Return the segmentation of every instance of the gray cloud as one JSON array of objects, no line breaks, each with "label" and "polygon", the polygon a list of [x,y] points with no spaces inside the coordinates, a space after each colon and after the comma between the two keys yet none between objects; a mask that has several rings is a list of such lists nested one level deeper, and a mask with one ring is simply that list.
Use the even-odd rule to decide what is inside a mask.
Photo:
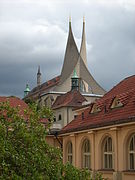
[{"label": "gray cloud", "polygon": [[36,77],[37,67],[40,63],[42,74],[42,80],[45,81],[55,76],[60,74],[62,66],[68,33],[68,18],[70,13],[72,17],[72,28],[78,47],[80,46],[81,35],[82,31],[82,17],[85,13],[86,25],[87,49],[88,65],[90,71],[94,77],[104,88],[108,90],[121,80],[126,77],[134,74],[135,60],[135,31],[134,33],[135,25],[135,7],[134,1],[108,1],[103,0],[99,2],[98,0],[84,1],[65,1],[47,1],[39,0],[41,1],[27,0],[14,1],[1,0],[0,3],[0,76],[0,95],[10,95],[23,96],[23,91],[27,82],[32,89],[36,84]]}]

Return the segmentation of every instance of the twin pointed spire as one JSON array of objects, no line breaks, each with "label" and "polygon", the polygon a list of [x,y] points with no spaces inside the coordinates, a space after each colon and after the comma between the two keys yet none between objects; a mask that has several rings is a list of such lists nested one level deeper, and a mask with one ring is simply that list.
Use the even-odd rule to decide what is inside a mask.
[{"label": "twin pointed spire", "polygon": [[69,16],[69,28],[71,28],[71,16]]},{"label": "twin pointed spire", "polygon": [[71,22],[71,16],[69,19],[69,30],[67,43],[66,48],[65,54],[64,61],[61,73],[60,84],[62,84],[70,75],[73,71],[73,70],[77,63],[79,57],[79,53],[76,45],[72,31]]},{"label": "twin pointed spire", "polygon": [[82,58],[87,68],[87,58],[86,47],[86,43],[85,30],[85,19],[83,16],[83,25],[82,38],[80,51],[80,55]]},{"label": "twin pointed spire", "polygon": [[72,31],[71,22],[71,15],[69,18],[69,30],[68,39],[66,47],[65,58],[64,56],[64,61],[61,73],[60,84],[62,84],[70,75],[73,71],[75,66],[76,66],[76,65],[78,61],[80,55],[81,57],[81,58],[84,62],[87,68],[86,52],[86,48],[85,31],[85,22],[83,17],[83,28],[82,39],[80,53],[79,52],[75,41],[74,38]]},{"label": "twin pointed spire", "polygon": [[[85,18],[83,15],[83,24],[82,37],[81,45],[80,50],[80,55],[84,62],[87,68],[87,59],[86,46],[86,42],[85,29]],[[69,16],[69,32],[71,29],[71,16]]]}]

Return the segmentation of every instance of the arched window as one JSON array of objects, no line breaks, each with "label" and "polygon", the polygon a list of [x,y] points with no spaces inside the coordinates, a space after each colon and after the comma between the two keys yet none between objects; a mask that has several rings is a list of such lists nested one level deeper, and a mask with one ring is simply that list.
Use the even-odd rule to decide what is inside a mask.
[{"label": "arched window", "polygon": [[103,168],[106,169],[112,169],[113,167],[113,151],[112,138],[110,137],[106,137],[103,144]]},{"label": "arched window", "polygon": [[54,101],[54,100],[53,96],[49,96],[47,97],[46,97],[44,101],[44,105],[47,107],[51,107]]},{"label": "arched window", "polygon": [[91,158],[90,154],[91,156],[90,151],[90,141],[87,139],[85,139],[83,143],[82,150],[82,166],[83,168],[87,168],[90,169],[91,167]]},{"label": "arched window", "polygon": [[62,118],[61,114],[59,114],[58,119],[59,121],[63,119]]},{"label": "arched window", "polygon": [[67,158],[68,162],[72,164],[73,151],[72,153],[73,150],[72,149],[72,143],[70,141],[67,146]]},{"label": "arched window", "polygon": [[135,134],[131,136],[129,143],[128,150],[129,148],[128,155],[129,165],[128,165],[130,170],[135,170]]}]

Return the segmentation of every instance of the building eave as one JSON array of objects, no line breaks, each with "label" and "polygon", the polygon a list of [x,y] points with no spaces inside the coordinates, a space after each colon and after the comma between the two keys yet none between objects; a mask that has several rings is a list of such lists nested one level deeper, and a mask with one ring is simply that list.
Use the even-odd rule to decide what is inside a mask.
[{"label": "building eave", "polygon": [[49,91],[47,92],[46,92],[40,95],[40,97],[50,94],[59,94],[60,95],[68,93],[66,92],[61,92],[53,91]]},{"label": "building eave", "polygon": [[84,96],[93,97],[99,97],[100,98],[104,96],[99,94],[86,93],[80,93]]},{"label": "building eave", "polygon": [[68,135],[73,133],[74,134],[78,133],[87,132],[91,130],[98,130],[107,129],[115,126],[119,127],[121,126],[125,126],[131,124],[135,124],[135,116],[131,117],[130,117],[123,119],[121,119],[109,122],[108,121],[103,123],[97,124],[89,125],[85,127],[81,127],[69,130],[66,131],[61,133],[60,131],[59,136],[63,136]]}]

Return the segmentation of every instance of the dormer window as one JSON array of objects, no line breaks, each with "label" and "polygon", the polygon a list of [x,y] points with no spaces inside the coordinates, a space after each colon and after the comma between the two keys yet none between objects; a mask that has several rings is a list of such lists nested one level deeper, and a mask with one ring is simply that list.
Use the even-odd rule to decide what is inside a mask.
[{"label": "dormer window", "polygon": [[116,99],[115,97],[112,103],[111,108],[111,109],[121,107],[123,106],[123,104],[120,100],[120,99],[116,97]]},{"label": "dormer window", "polygon": [[101,111],[101,110],[97,104],[94,104],[91,110],[91,113],[96,113]]}]

